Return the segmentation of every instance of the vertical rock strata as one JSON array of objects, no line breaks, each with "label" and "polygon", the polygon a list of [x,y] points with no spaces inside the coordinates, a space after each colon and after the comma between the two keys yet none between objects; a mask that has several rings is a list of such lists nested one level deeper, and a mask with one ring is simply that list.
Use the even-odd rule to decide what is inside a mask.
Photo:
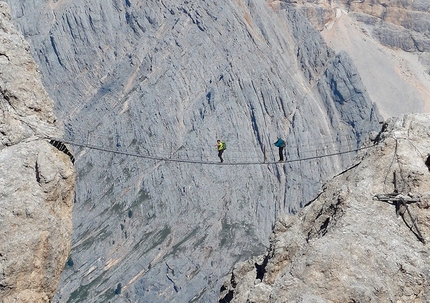
[{"label": "vertical rock strata", "polygon": [[[41,71],[48,91],[56,99],[56,109],[67,140],[80,145],[76,150],[77,185],[71,258],[63,273],[54,302],[215,302],[224,277],[235,262],[263,252],[274,223],[281,213],[296,211],[314,197],[322,181],[350,163],[356,149],[364,142],[368,132],[380,128],[376,111],[347,54],[337,53],[330,49],[300,11],[289,5],[276,10],[264,0],[249,1],[153,0],[107,1],[103,0],[47,1],[10,1],[14,23],[23,31]],[[286,138],[287,144],[285,151],[288,162],[278,165],[274,143],[278,134]],[[217,164],[215,141],[219,138],[227,142],[224,165]],[[125,156],[132,152],[140,157]],[[185,162],[170,162],[176,158]],[[153,157],[168,159],[161,162]],[[96,145],[101,149],[87,148]]]},{"label": "vertical rock strata", "polygon": [[[430,298],[430,261],[427,246],[430,239],[430,174],[426,162],[430,148],[429,140],[430,115],[412,114],[389,120],[380,134],[376,137],[374,146],[359,153],[350,169],[344,171],[325,184],[320,195],[296,216],[286,216],[277,223],[270,238],[270,247],[267,254],[236,265],[232,274],[221,289],[220,303],[332,302],[428,302]],[[395,203],[403,198],[407,206]]]},{"label": "vertical rock strata", "polygon": [[403,114],[407,112],[429,112],[430,106],[430,2],[426,0],[364,0],[360,1],[338,0],[297,0],[277,2],[279,7],[286,6],[294,6],[303,12],[314,26],[321,32],[329,46],[337,52],[346,51],[361,75],[368,94],[377,105],[382,115],[386,118]]},{"label": "vertical rock strata", "polygon": [[51,302],[57,287],[59,279],[69,252],[72,227],[71,217],[74,194],[74,182],[75,172],[69,157],[50,144],[46,137],[58,137],[53,110],[53,101],[49,98],[42,85],[40,75],[29,51],[29,46],[10,22],[10,13],[8,7],[4,2],[0,2],[0,219],[0,298],[2,303],[17,302]]}]

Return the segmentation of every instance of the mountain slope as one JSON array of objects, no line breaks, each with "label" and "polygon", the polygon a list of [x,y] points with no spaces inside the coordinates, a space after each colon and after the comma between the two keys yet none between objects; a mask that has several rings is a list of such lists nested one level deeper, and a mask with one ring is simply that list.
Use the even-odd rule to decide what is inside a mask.
[{"label": "mountain slope", "polygon": [[[28,40],[50,94],[56,101],[56,112],[64,126],[65,140],[75,145],[77,176],[76,202],[73,217],[74,230],[71,253],[55,301],[60,302],[126,302],[130,300],[154,302],[211,302],[216,299],[224,277],[235,262],[263,252],[274,223],[280,214],[296,211],[315,195],[322,181],[348,165],[355,152],[373,129],[379,131],[379,115],[347,53],[332,51],[301,12],[293,7],[276,10],[265,1],[183,1],[47,1],[9,1],[14,21]],[[277,164],[276,151],[273,145],[279,134],[287,140],[287,163]],[[226,140],[225,165],[217,164],[216,138]]]},{"label": "mountain slope", "polygon": [[327,44],[337,52],[346,51],[363,77],[363,82],[373,102],[377,104],[382,115],[387,118],[407,113],[429,112],[430,88],[430,41],[429,36],[430,4],[427,0],[391,1],[374,0],[352,1],[339,0],[329,1],[324,0],[314,1],[303,0],[292,3],[279,2],[286,6],[294,5],[305,13],[314,26],[321,32]]},{"label": "mountain slope", "polygon": [[232,275],[223,287],[223,292],[219,302],[399,302],[427,302],[430,297],[429,254],[426,246],[430,238],[429,212],[430,182],[429,170],[425,164],[430,146],[427,139],[430,122],[430,115],[411,114],[389,120],[384,129],[375,139],[375,145],[358,153],[353,165],[325,184],[320,195],[296,216],[286,216],[277,223],[270,238],[270,248],[265,255],[236,265]]}]

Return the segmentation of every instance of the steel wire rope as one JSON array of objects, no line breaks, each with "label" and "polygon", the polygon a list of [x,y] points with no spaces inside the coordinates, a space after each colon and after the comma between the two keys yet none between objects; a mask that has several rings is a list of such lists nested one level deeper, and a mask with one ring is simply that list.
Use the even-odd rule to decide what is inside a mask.
[{"label": "steel wire rope", "polygon": [[[350,148],[350,143],[345,142],[342,144],[335,146],[332,144],[344,141],[349,141],[350,136],[345,134],[337,137],[339,138],[330,141],[326,141],[322,138],[318,140],[309,141],[305,143],[299,144],[295,147],[301,147],[297,154],[302,155],[313,153],[318,154],[318,152],[322,150],[327,152],[327,150],[339,149],[339,150],[345,147]],[[170,151],[165,151],[162,155],[158,154],[158,156],[163,158],[172,157],[175,153],[179,159],[187,159],[200,157],[201,161],[204,158],[208,159],[212,157],[211,154],[206,154],[198,153],[198,148],[192,148],[191,150],[187,148],[183,148],[185,145],[181,144],[178,149],[174,150],[172,146],[170,147]],[[232,144],[228,149],[228,155],[233,155],[233,158],[238,159],[250,159],[250,157],[239,157],[235,156],[244,154],[248,150],[252,149],[256,146],[248,144],[244,146],[244,144],[240,143],[241,149],[234,148],[236,145]],[[96,141],[100,141],[100,139],[107,139],[106,142],[113,139],[112,133],[103,132],[105,136],[98,135],[91,138],[96,139]],[[88,139],[86,144],[90,144]],[[317,145],[318,149],[315,149],[315,145]],[[147,149],[146,151],[149,156],[149,152]],[[311,150],[311,142],[313,147]],[[190,146],[186,143],[186,147]],[[292,150],[296,152],[296,149]],[[166,148],[169,149],[168,145]],[[306,149],[303,147],[307,147]]]},{"label": "steel wire rope", "polygon": [[[406,182],[403,176],[402,171],[403,171],[399,161],[397,153],[398,145],[398,141],[403,139],[409,142],[416,150],[422,157],[422,155],[418,148],[407,138],[395,138],[395,142],[396,142],[394,151],[393,156],[386,174],[384,181],[384,192],[386,192],[385,188],[388,175],[391,170],[392,165],[395,158],[398,165],[400,172],[400,177],[402,181],[402,188],[400,191],[397,187],[397,175],[394,170],[393,182],[394,188],[392,193],[387,195],[389,196],[394,194],[396,197],[396,199],[401,196],[405,188]],[[411,220],[411,226],[408,222],[407,223],[403,213],[401,215],[406,226],[415,234],[419,240],[425,244],[425,240],[422,235],[416,223],[418,219],[417,216],[414,220],[406,202],[402,197],[395,203],[393,199],[391,204],[396,205],[396,213],[398,212],[397,208],[399,207],[400,203],[404,206]],[[416,231],[412,230],[414,226]]]},{"label": "steel wire rope", "polygon": [[[291,153],[287,153],[286,156],[288,157],[295,156],[292,154],[296,154],[296,156],[301,157],[314,154],[316,157],[320,154],[325,154],[330,153],[341,152],[346,149],[350,151],[350,144],[345,143],[337,146],[323,147],[316,149],[311,149],[299,150],[299,152]],[[206,160],[214,157],[214,153],[207,153],[201,154],[188,150],[176,151],[171,154],[167,153],[158,154],[157,158],[167,158],[171,159],[175,156],[174,158],[180,160],[189,160],[194,158],[200,158],[200,161]],[[246,161],[259,161],[257,160],[265,156],[262,153],[261,157],[243,156],[244,151],[236,150],[232,152],[230,148],[227,154],[223,155],[227,159]],[[97,146],[97,148],[104,148],[113,151],[129,153],[132,152],[101,146]],[[266,155],[266,159],[271,158],[276,158],[277,154],[275,150],[270,150],[270,156]],[[142,155],[144,154],[137,152],[133,152],[136,154]],[[83,143],[78,144],[81,145],[88,145]],[[150,156],[149,152],[146,151],[148,156]],[[76,141],[73,145],[78,145]],[[62,141],[67,143],[69,141]]]},{"label": "steel wire rope", "polygon": [[[317,145],[321,146],[324,145],[328,145],[333,144],[352,139],[350,135],[346,134],[342,134],[336,139],[332,136],[324,136],[330,139],[334,140],[328,141],[323,138],[319,138],[319,140],[314,140],[310,141],[297,144],[294,146],[303,147],[309,147]],[[107,139],[103,141],[109,141],[109,139],[114,139],[113,133],[109,132],[103,132],[96,135],[91,136],[91,139],[95,139],[95,141],[100,141],[100,139]],[[242,150],[247,150],[247,149],[255,147],[255,145],[251,144],[240,143],[240,146],[243,147]],[[231,143],[235,141],[226,139],[227,140],[223,140],[228,144],[229,148],[229,152],[236,146]],[[130,131],[122,129],[123,132],[127,133],[131,133],[133,131]],[[185,145],[179,145],[181,149]],[[93,140],[87,140],[88,143]],[[196,148],[191,149],[196,151]],[[189,151],[189,148],[184,150]],[[191,146],[188,144],[187,142],[187,146]],[[272,144],[268,145],[272,147]],[[235,152],[241,152],[240,150]]]},{"label": "steel wire rope", "polygon": [[[395,148],[393,152],[392,158],[389,165],[388,166],[388,170],[387,168],[386,174],[384,178],[384,182],[383,189],[384,192],[387,192],[386,188],[387,184],[388,175],[390,172],[393,165],[395,159],[395,155],[397,147],[397,139],[396,142]],[[393,191],[394,193],[394,190]]]},{"label": "steel wire rope", "polygon": [[[123,179],[120,178],[119,180],[115,182],[115,185],[121,185],[143,176],[147,173],[145,172],[140,171],[139,167],[132,167],[131,174],[129,171],[129,176],[128,174],[127,178]],[[250,158],[240,158],[242,160],[244,159],[247,160]],[[229,160],[229,158],[223,157],[227,160]],[[255,161],[255,159],[251,159],[250,161]],[[236,157],[233,159],[237,160],[238,158]],[[276,155],[274,155],[274,158],[276,158]],[[162,162],[163,161],[159,161],[158,163]],[[341,152],[340,150],[337,152]],[[153,166],[152,164],[151,167]]]},{"label": "steel wire rope", "polygon": [[[400,191],[397,187],[398,192],[403,192],[405,189],[406,183],[404,178],[403,169],[401,163],[400,164],[398,153],[397,154],[398,148],[400,143],[399,142],[400,139],[396,138],[396,150],[395,154],[396,158],[396,162],[399,170],[399,174],[402,182],[402,187]],[[397,182],[397,175],[396,173],[396,177],[395,181]]]},{"label": "steel wire rope", "polygon": [[[200,158],[200,161],[206,160],[214,157],[212,153],[210,154],[197,154],[195,151],[190,154],[189,150],[184,150],[185,154],[177,151],[171,154],[158,154],[158,158],[167,158],[171,159],[175,155],[175,159],[182,160],[189,160],[193,158]],[[314,154],[317,156],[323,154],[338,152],[342,152],[345,148],[350,149],[350,144],[344,144],[336,146],[325,147],[317,149],[300,150],[297,154],[298,157],[303,157],[307,155]],[[244,151],[233,151],[229,150],[226,159],[229,160],[249,161],[254,162],[259,160],[256,160],[255,157],[239,157],[236,155],[242,155]],[[266,158],[276,158],[276,152],[271,152],[269,157],[266,156]],[[111,148],[107,148],[102,146],[96,146],[99,148],[104,148],[108,149],[112,151],[116,149]],[[127,151],[117,150],[115,151],[121,152],[125,152],[130,153]],[[142,155],[142,153],[137,152],[137,154]],[[286,155],[291,158],[291,153],[290,155]],[[148,156],[150,155],[147,150]]]},{"label": "steel wire rope", "polygon": [[415,150],[419,153],[421,157],[424,157],[420,150],[415,146],[409,138],[403,138],[406,140],[410,143]]},{"label": "steel wire rope", "polygon": [[[168,162],[187,163],[193,164],[212,165],[246,165],[257,165],[280,164],[303,161],[322,158],[355,152],[373,147],[373,145],[364,146],[344,151],[334,152],[329,154],[292,159],[281,162],[277,161],[270,161],[264,162],[260,161],[240,162],[221,163],[213,161],[204,161],[189,159],[183,159],[146,155],[136,153],[116,150],[99,146],[88,144],[76,142],[68,140],[64,140],[61,142],[68,144],[80,147],[106,152],[123,155],[147,159],[151,160]],[[48,138],[54,140],[60,140],[55,138]]]},{"label": "steel wire rope", "polygon": [[[314,152],[322,149],[326,149],[341,148],[347,146],[349,147],[352,144],[345,142],[342,143],[342,139],[338,141],[334,140],[332,141],[327,141],[325,142],[321,141],[313,142],[309,142],[305,144],[299,144],[295,147],[301,147],[300,150],[301,153],[305,153]],[[229,154],[242,154],[256,146],[250,144],[244,145],[242,142],[240,145],[240,149],[236,148],[233,144],[229,144],[228,151]],[[184,148],[184,145],[179,145],[179,148],[170,152],[168,151],[164,151],[167,158],[167,154],[178,154],[182,155],[185,153],[190,154],[197,153],[199,148]],[[333,145],[336,143],[341,143],[340,145]],[[188,147],[191,145],[187,144],[185,145]],[[320,149],[315,149],[316,146]],[[91,144],[89,141],[87,144]],[[268,151],[272,149],[267,149]],[[288,149],[288,145],[286,148]],[[272,147],[272,145],[269,146]]]},{"label": "steel wire rope", "polygon": [[[188,155],[190,152],[189,150],[183,150],[188,154],[186,156],[178,151],[176,151],[168,154],[164,153],[160,155],[158,154],[157,158],[161,159],[165,159],[167,158],[172,159],[172,156],[176,154],[176,157],[173,159],[188,161],[186,160],[194,161],[194,162],[199,160],[190,160],[190,158],[197,158],[199,157],[201,163],[205,159],[213,158],[213,154],[202,154],[196,155],[196,152],[191,152],[191,153],[191,157]],[[320,150],[326,153],[342,153],[342,149],[347,148],[348,152],[350,149],[350,144],[346,143],[336,146],[325,147],[318,149],[310,149],[300,150],[296,153],[296,157],[303,157],[308,154],[315,154],[317,157]],[[225,158],[228,160],[230,159],[251,162],[260,162],[258,157],[256,161],[254,157],[240,157],[234,156],[238,154],[243,154],[243,151],[236,150],[232,152],[229,149],[228,155],[234,154],[232,157],[228,156]],[[112,148],[101,146],[96,146],[99,148],[107,149],[111,151],[123,152],[128,153],[132,153],[130,152]],[[73,141],[75,144],[73,145],[93,145],[84,143],[80,143]],[[276,158],[276,152],[271,153],[271,159]],[[150,156],[149,152],[150,151],[146,150],[148,156]],[[136,154],[142,155],[142,153],[137,152]],[[292,156],[287,154],[290,158]],[[255,146],[250,146],[251,148]]]},{"label": "steel wire rope", "polygon": [[[398,148],[399,140],[403,139],[407,139],[405,138],[399,138],[395,135],[394,134],[395,143],[395,147],[392,160],[391,162],[384,181],[384,191],[386,191],[385,188],[388,176],[389,173],[391,168],[394,161],[395,159],[399,170],[400,176],[402,180],[402,188],[400,191],[401,192],[403,192],[404,188],[406,183],[402,173],[402,168],[399,161],[397,152]],[[397,117],[394,123],[392,124],[394,125],[399,121],[400,117]],[[399,190],[398,188],[394,188],[398,191],[399,192]],[[396,181],[398,180],[394,180],[392,181]],[[394,184],[395,186],[397,185],[395,184]]]},{"label": "steel wire rope", "polygon": [[[402,173],[402,168],[398,159],[397,151],[398,147],[398,140],[400,139],[396,139],[395,142],[395,147],[392,158],[388,167],[386,175],[384,179],[384,192],[387,192],[386,189],[387,182],[388,176],[395,161],[399,169],[400,176],[403,182],[402,183],[402,189],[400,190],[397,188],[394,189],[398,191],[396,192],[403,192],[405,185],[405,180]],[[393,189],[393,193],[395,192]]]},{"label": "steel wire rope", "polygon": [[[405,137],[406,138],[395,138],[395,147],[392,158],[388,167],[387,172],[384,179],[384,192],[386,192],[386,185],[388,177],[388,175],[390,172],[393,165],[395,159],[396,159],[396,163],[399,163],[398,159],[397,159],[397,155],[398,141],[400,140],[404,140],[408,142],[419,154],[422,158],[423,156],[423,155],[419,148],[415,146],[411,140],[409,138]],[[399,164],[400,176],[401,177],[403,182],[403,186],[404,186],[405,182],[405,180],[402,173],[402,169],[400,165]],[[395,123],[394,121],[394,125],[399,119],[399,117],[397,117]],[[402,189],[403,190],[405,188],[402,188]]]}]

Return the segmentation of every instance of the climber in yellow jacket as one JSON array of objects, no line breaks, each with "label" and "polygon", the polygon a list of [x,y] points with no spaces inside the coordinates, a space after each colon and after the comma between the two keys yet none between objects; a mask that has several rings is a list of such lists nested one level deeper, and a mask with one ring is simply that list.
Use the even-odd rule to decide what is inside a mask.
[{"label": "climber in yellow jacket", "polygon": [[218,139],[217,142],[216,147],[217,145],[218,153],[218,157],[220,158],[220,162],[223,163],[223,160],[222,155],[224,151],[226,148],[225,143]]}]

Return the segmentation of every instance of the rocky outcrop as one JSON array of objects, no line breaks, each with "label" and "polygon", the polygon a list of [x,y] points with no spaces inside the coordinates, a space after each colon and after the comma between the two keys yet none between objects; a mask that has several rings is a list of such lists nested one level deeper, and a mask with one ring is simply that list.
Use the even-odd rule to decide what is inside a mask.
[{"label": "rocky outcrop", "polygon": [[[41,70],[47,89],[56,102],[56,114],[63,126],[66,140],[74,143],[78,180],[74,210],[74,231],[70,258],[53,302],[215,302],[223,279],[237,261],[263,253],[275,221],[280,214],[298,211],[304,202],[313,199],[323,180],[347,166],[361,143],[370,131],[380,129],[377,111],[348,55],[331,50],[301,12],[293,7],[277,9],[263,0],[251,1],[140,1],[83,1],[10,1],[14,21],[31,45],[31,51]],[[277,164],[275,143],[277,134],[286,138],[286,163]],[[224,165],[217,164],[215,144],[217,137],[227,142]]]},{"label": "rocky outcrop", "polygon": [[0,298],[2,303],[17,302],[51,302],[59,282],[60,276],[69,253],[72,228],[72,209],[74,194],[75,171],[69,157],[49,143],[48,137],[60,137],[59,133],[55,126],[54,105],[42,85],[41,78],[36,65],[29,51],[29,45],[10,23],[10,13],[5,2],[0,2],[0,177]]},{"label": "rocky outcrop", "polygon": [[430,32],[430,15],[429,11],[430,7],[430,3],[426,0],[412,1],[376,1],[366,0],[358,2],[351,2],[348,9],[359,21],[375,27],[374,33],[379,40],[385,45],[411,52],[430,52],[430,40],[429,36]]},{"label": "rocky outcrop", "polygon": [[359,22],[370,26],[374,35],[383,44],[395,48],[399,48],[405,51],[412,52],[430,52],[429,28],[430,4],[427,0],[410,1],[398,0],[392,1],[380,0],[376,1],[372,0],[355,1],[337,0],[332,1],[322,0],[317,1],[313,0],[294,1],[283,1],[277,6],[288,5],[293,5],[299,7],[303,10],[310,21],[317,29],[321,31],[332,26],[335,21],[342,14],[341,10]]},{"label": "rocky outcrop", "polygon": [[430,3],[425,0],[394,1],[376,0],[351,1],[339,0],[330,1],[324,0],[288,0],[286,1],[275,1],[271,4],[279,8],[284,6],[295,7],[303,12],[316,29],[320,31],[329,45],[337,52],[345,51],[352,60],[360,75],[367,75],[363,79],[366,89],[372,99],[378,106],[382,115],[386,118],[400,115],[407,112],[430,112],[430,79],[429,75],[430,67],[429,9]]},{"label": "rocky outcrop", "polygon": [[293,302],[427,302],[430,298],[429,254],[426,248],[430,239],[429,209],[430,189],[430,174],[426,162],[430,148],[428,133],[430,125],[430,115],[407,115],[389,120],[380,134],[375,137],[373,142],[368,142],[369,147],[358,154],[353,165],[326,183],[318,197],[307,206],[296,216],[285,216],[276,225],[270,239],[270,247],[266,254],[236,265],[232,274],[221,289],[220,302],[256,302],[260,303]]}]

